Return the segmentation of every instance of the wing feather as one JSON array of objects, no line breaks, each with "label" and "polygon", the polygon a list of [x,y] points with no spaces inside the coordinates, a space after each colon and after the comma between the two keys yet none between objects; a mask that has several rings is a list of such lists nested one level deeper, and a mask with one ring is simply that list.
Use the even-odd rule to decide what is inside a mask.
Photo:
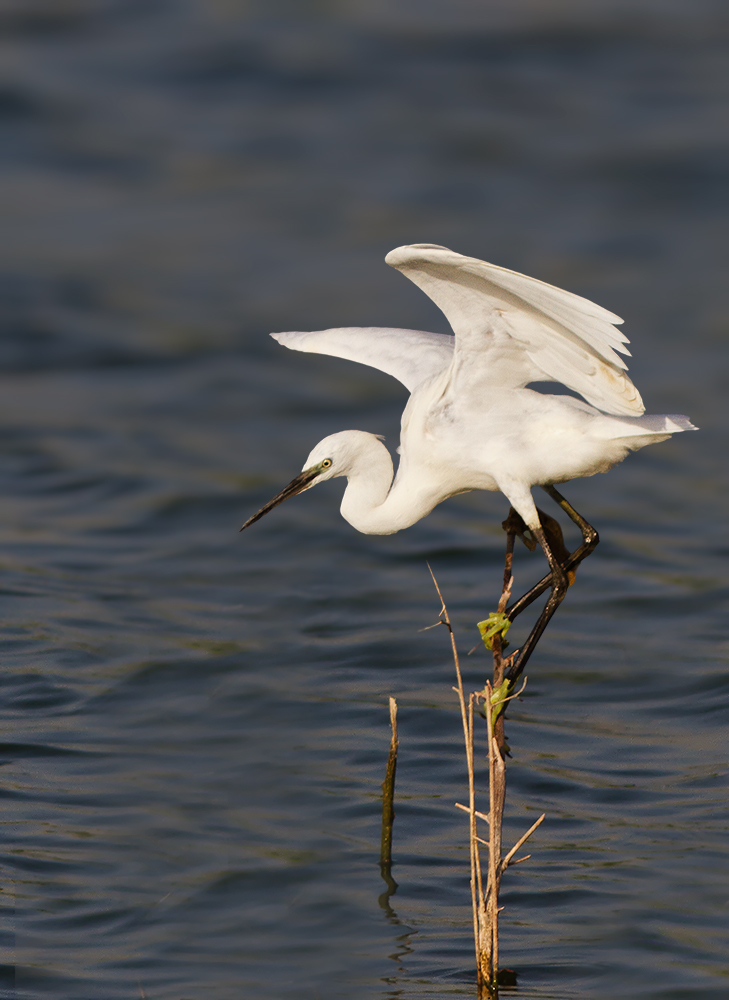
[{"label": "wing feather", "polygon": [[380,370],[398,379],[411,392],[427,378],[443,370],[453,361],[454,337],[430,332],[384,328],[334,328],[321,331],[272,333],[272,337],[285,347],[294,350],[328,355],[364,364]]},{"label": "wing feather", "polygon": [[[562,382],[604,412],[634,417],[645,412],[641,397],[625,373],[627,365],[615,352],[627,354],[627,338],[614,325],[623,322],[618,316],[584,298],[513,271],[458,254],[443,247],[425,244],[401,247],[388,254],[385,262],[400,270],[417,285],[441,308],[456,334],[455,365],[459,366],[459,358],[468,358],[470,378],[516,388],[541,379]],[[502,362],[508,353],[508,366]],[[511,339],[511,351],[505,344]]]}]

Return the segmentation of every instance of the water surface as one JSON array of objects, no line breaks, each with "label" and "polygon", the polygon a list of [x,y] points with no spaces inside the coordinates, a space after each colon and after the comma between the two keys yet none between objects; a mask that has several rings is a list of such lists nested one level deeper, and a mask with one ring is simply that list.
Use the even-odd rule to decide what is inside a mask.
[{"label": "water surface", "polygon": [[[530,861],[504,879],[503,961],[520,973],[516,995],[533,1000],[719,1000],[727,995],[727,642],[726,425],[727,22],[722,4],[566,4],[548,13],[532,3],[456,4],[63,0],[18,0],[3,7],[3,140],[0,404],[3,815],[7,948],[3,996],[42,1000],[205,1000],[473,997],[466,824],[452,804],[465,796],[465,772],[446,632],[422,630],[439,612],[425,561],[437,572],[465,653],[478,641],[474,623],[496,607],[503,555],[503,497],[474,493],[446,502],[411,530],[386,538],[359,536],[338,515],[341,481],[296,498],[240,537],[238,525],[296,473],[317,439],[350,426],[384,434],[394,450],[405,391],[386,375],[344,362],[282,351],[268,331],[371,324],[447,330],[437,310],[382,259],[394,245],[434,241],[565,286],[625,316],[634,352],[631,371],[651,412],[687,412],[702,430],[636,454],[611,473],[564,487],[602,536],[530,665],[528,690],[511,712],[507,832],[515,838],[544,811]],[[378,868],[380,788],[388,752],[388,695],[401,705],[393,897],[386,903]],[[482,651],[465,660],[468,686],[482,687],[488,663]],[[518,552],[518,585],[537,578],[540,557]]]}]

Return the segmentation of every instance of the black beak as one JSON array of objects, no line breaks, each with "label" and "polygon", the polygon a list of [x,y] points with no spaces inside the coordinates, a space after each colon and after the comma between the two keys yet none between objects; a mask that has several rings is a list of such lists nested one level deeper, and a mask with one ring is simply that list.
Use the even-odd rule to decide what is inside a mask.
[{"label": "black beak", "polygon": [[305,490],[322,471],[321,467],[318,465],[302,472],[271,500],[265,505],[254,515],[247,520],[239,530],[242,531],[257,521],[275,507],[287,499],[296,495]]}]

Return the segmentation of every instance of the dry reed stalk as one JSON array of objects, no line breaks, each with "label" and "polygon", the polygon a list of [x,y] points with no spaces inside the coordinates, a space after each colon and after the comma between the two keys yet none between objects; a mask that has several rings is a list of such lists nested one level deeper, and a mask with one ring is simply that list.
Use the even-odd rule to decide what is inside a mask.
[{"label": "dry reed stalk", "polygon": [[[459,700],[464,736],[469,789],[469,805],[456,803],[456,807],[469,813],[469,832],[472,906],[479,1000],[497,1000],[500,979],[504,984],[516,979],[512,970],[499,970],[498,903],[501,880],[507,868],[528,860],[529,855],[516,859],[514,855],[545,819],[544,813],[502,858],[502,832],[506,785],[505,758],[510,753],[504,734],[505,704],[522,694],[526,683],[526,676],[520,690],[514,694],[514,687],[551,616],[547,605],[520,653],[518,649],[508,657],[503,656],[506,632],[515,618],[551,585],[551,572],[508,608],[514,580],[512,572],[515,539],[518,535],[529,550],[534,550],[537,543],[513,507],[502,526],[507,536],[502,592],[496,612],[478,626],[485,644],[493,653],[493,682],[487,682],[483,691],[471,693],[466,700],[455,636],[444,599],[432,569],[428,567],[441,603],[438,624],[444,624],[449,631],[457,681],[456,691]],[[542,527],[551,549],[573,583],[577,565],[593,551],[599,540],[597,533],[552,486],[544,489],[580,528],[583,535],[583,543],[571,553],[566,549],[559,522],[538,510]],[[489,814],[475,809],[474,705],[483,699],[487,728],[489,783]],[[488,847],[487,878],[484,892],[480,847]],[[478,836],[477,818],[489,824],[489,841]]]},{"label": "dry reed stalk", "polygon": [[[484,691],[471,693],[466,700],[455,636],[446,605],[431,566],[429,570],[441,603],[439,622],[445,625],[449,632],[457,682],[453,690],[457,693],[461,712],[467,767],[469,794],[468,807],[456,802],[456,807],[468,812],[473,924],[479,1000],[498,998],[499,973],[498,902],[501,879],[507,868],[528,858],[513,859],[514,854],[545,819],[543,814],[506,855],[502,858],[502,832],[505,797],[505,767],[498,739],[495,734],[494,716],[498,711],[497,720],[503,717],[503,704],[522,693],[504,696],[494,703],[494,686],[488,681]],[[484,698],[487,726],[489,781],[489,815],[476,810],[474,731],[474,705]],[[500,610],[508,601],[512,585],[511,566],[507,550],[507,566]],[[484,890],[480,846],[488,847],[488,857],[486,885]],[[486,842],[478,835],[477,818],[489,824],[489,838]]]},{"label": "dry reed stalk", "polygon": [[465,742],[469,788],[470,843],[471,887],[474,940],[477,967],[480,979],[481,957],[480,941],[479,886],[481,882],[480,865],[480,859],[476,829],[475,792],[475,782],[473,758],[473,715],[467,711],[458,653],[453,630],[445,602],[432,569],[428,563],[428,567],[441,603],[438,624],[444,624],[449,632],[457,679],[457,686],[453,689],[458,695]]}]

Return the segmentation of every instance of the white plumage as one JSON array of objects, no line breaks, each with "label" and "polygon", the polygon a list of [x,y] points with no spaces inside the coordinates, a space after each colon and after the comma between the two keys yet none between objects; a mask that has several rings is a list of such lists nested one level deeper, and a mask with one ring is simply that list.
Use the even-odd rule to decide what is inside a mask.
[{"label": "white plumage", "polygon": [[[370,365],[399,379],[411,393],[402,420],[399,469],[394,479],[391,455],[376,436],[362,431],[344,431],[325,438],[311,452],[300,475],[243,526],[247,527],[282,500],[327,479],[345,475],[349,480],[340,512],[358,531],[387,535],[415,523],[448,496],[474,489],[501,490],[544,545],[531,488],[604,472],[632,451],[694,427],[681,415],[646,416],[640,395],[625,372],[626,338],[616,327],[621,318],[579,296],[509,270],[426,243],[394,249],[385,260],[417,284],[443,311],[456,336],[387,328],[350,328],[272,334],[277,341],[292,350],[326,354]],[[559,381],[584,398],[550,395],[526,388],[533,381]]]}]

